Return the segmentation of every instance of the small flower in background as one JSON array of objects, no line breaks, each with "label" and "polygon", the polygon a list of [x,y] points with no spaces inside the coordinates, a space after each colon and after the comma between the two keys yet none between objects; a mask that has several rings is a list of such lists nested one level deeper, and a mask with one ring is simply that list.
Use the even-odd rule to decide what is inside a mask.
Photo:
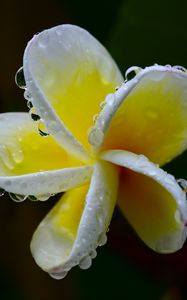
[{"label": "small flower in background", "polygon": [[[63,278],[72,267],[78,265],[84,270],[91,266],[92,259],[96,257],[96,248],[106,243],[106,235],[116,202],[128,220],[142,240],[153,250],[163,253],[171,253],[181,248],[186,238],[187,204],[186,206],[185,180],[180,180],[181,187],[174,177],[168,174],[159,167],[184,151],[187,144],[187,74],[185,68],[155,65],[144,69],[133,67],[126,72],[125,81],[115,63],[104,47],[85,30],[73,25],[61,25],[35,35],[28,44],[24,53],[23,68],[18,71],[16,78],[17,84],[25,90],[24,95],[30,109],[30,113],[8,113],[0,115],[1,140],[0,185],[2,194],[7,190],[13,200],[20,202],[28,198],[33,201],[45,201],[52,195],[66,191],[52,210],[38,226],[31,243],[31,251],[38,265],[56,279]],[[133,72],[135,77],[128,80]]]}]

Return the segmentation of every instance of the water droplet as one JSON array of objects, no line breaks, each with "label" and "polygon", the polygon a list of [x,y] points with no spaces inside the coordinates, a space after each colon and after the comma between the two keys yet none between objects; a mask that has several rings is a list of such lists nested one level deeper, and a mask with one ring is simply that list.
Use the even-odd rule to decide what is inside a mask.
[{"label": "water droplet", "polygon": [[10,153],[9,149],[4,145],[0,145],[0,157],[3,162],[5,166],[6,167],[11,170],[13,170],[15,166],[15,164]]},{"label": "water droplet", "polygon": [[185,67],[178,65],[172,67],[178,70],[186,73],[187,71],[187,69]]},{"label": "water droplet", "polygon": [[33,105],[31,101],[27,101],[27,107],[30,109],[34,108],[33,107]]},{"label": "water droplet", "polygon": [[49,36],[48,32],[43,32],[40,36],[38,40],[38,45],[41,49],[45,49],[49,41]]},{"label": "water droplet", "polygon": [[100,103],[100,108],[103,109],[106,104],[106,101],[105,100]]},{"label": "water droplet", "polygon": [[32,101],[33,98],[30,92],[26,89],[24,92],[24,98],[29,101]]},{"label": "water droplet", "polygon": [[102,233],[99,238],[98,241],[98,246],[102,246],[106,244],[107,242],[107,237],[105,233]]},{"label": "water droplet", "polygon": [[115,99],[115,94],[108,94],[105,100],[107,104],[107,105],[112,106],[113,106]]},{"label": "water droplet", "polygon": [[99,115],[97,114],[96,113],[93,117],[93,122],[95,123],[97,120]]},{"label": "water droplet", "polygon": [[143,69],[137,66],[131,66],[133,67],[128,68],[125,74],[125,77],[127,81],[132,79]]},{"label": "water droplet", "polygon": [[103,132],[98,128],[96,127],[92,127],[94,128],[90,128],[88,134],[88,141],[91,145],[95,146],[99,146],[102,143],[104,136]]},{"label": "water droplet", "polygon": [[92,260],[90,256],[85,256],[87,257],[82,258],[79,263],[79,267],[84,270],[88,269],[91,265],[92,264]]},{"label": "water droplet", "polygon": [[61,30],[56,30],[56,34],[59,36],[63,35],[62,34]]},{"label": "water droplet", "polygon": [[92,250],[90,253],[90,257],[93,259],[96,258],[97,255],[97,251],[96,250]]},{"label": "water droplet", "polygon": [[23,67],[20,67],[15,76],[15,81],[18,87],[22,89],[25,89],[26,88],[26,84],[23,70]]},{"label": "water droplet", "polygon": [[164,179],[165,183],[166,183],[173,186],[175,181],[175,179],[172,175],[165,172],[166,176]]},{"label": "water droplet", "polygon": [[43,137],[45,137],[49,136],[49,133],[47,133],[46,127],[43,121],[41,119],[40,122],[38,124],[38,130],[39,134]]},{"label": "water droplet", "polygon": [[186,192],[187,190],[187,181],[183,179],[178,179],[177,181],[182,189]]},{"label": "water droplet", "polygon": [[0,188],[0,197],[4,195],[6,191],[4,189]]},{"label": "water droplet", "polygon": [[36,114],[32,113],[31,112],[31,117],[33,121],[37,121],[36,122],[40,120],[40,116]]},{"label": "water droplet", "polygon": [[49,136],[49,133],[45,132],[38,128],[38,131],[41,136],[45,137]]},{"label": "water droplet", "polygon": [[33,195],[29,195],[28,198],[29,200],[34,202],[39,200],[36,198],[38,197],[36,197]]},{"label": "water droplet", "polygon": [[101,205],[98,205],[96,213],[96,216],[99,227],[100,225],[101,231],[103,229],[104,223],[104,218],[105,214],[103,209]]},{"label": "water droplet", "polygon": [[[18,144],[20,143],[14,143],[7,146],[9,147],[8,150],[9,151],[12,161],[13,159],[14,164],[18,164],[22,162],[24,158],[24,155],[20,145]],[[19,139],[18,140],[19,142]]]},{"label": "water droplet", "polygon": [[91,206],[87,206],[87,210],[89,211],[93,211],[93,207]]},{"label": "water droplet", "polygon": [[48,274],[54,279],[59,280],[65,278],[68,273],[67,271],[61,271],[63,272],[56,273],[54,272],[55,273],[52,272]]},{"label": "water droplet", "polygon": [[9,195],[12,200],[16,202],[21,202],[25,200],[26,200],[27,196],[18,194],[10,193],[9,194]]},{"label": "water droplet", "polygon": [[20,148],[19,150],[15,148],[14,147],[14,151],[10,154],[12,154],[12,157],[16,164],[17,163],[21,163],[22,162],[24,158],[23,152]]},{"label": "water droplet", "polygon": [[43,195],[38,195],[36,196],[37,200],[41,201],[45,201],[49,199],[51,196],[51,194],[41,194]]},{"label": "water droplet", "polygon": [[179,222],[177,223],[181,224],[181,215],[179,211],[180,210],[176,210],[174,215],[176,222]]},{"label": "water droplet", "polygon": [[[157,169],[151,169],[150,167],[149,172],[149,176],[152,177],[156,176],[158,173]],[[145,167],[145,175],[147,175],[147,167]],[[142,165],[142,171],[144,171],[144,167]]]}]

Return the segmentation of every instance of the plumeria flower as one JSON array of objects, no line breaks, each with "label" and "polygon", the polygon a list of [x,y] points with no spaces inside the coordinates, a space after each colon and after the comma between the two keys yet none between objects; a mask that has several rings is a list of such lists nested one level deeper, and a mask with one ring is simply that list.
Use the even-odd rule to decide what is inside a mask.
[{"label": "plumeria flower", "polygon": [[[0,180],[1,194],[7,190],[15,201],[22,201],[28,197],[32,200],[46,200],[52,195],[64,192],[59,201],[39,225],[33,237],[31,244],[32,254],[38,265],[56,279],[63,278],[72,267],[78,265],[83,269],[88,268],[96,254],[96,248],[106,243],[106,235],[116,203],[142,240],[152,249],[161,253],[171,253],[181,248],[186,238],[187,209],[185,188],[181,187],[172,175],[166,173],[160,166],[171,160],[187,148],[187,72],[181,67],[162,66],[156,65],[143,69],[136,67],[130,68],[126,74],[126,80],[132,70],[136,73],[133,79],[125,81],[116,64],[103,46],[85,30],[73,25],[61,25],[35,35],[28,44],[24,53],[23,68],[17,75],[17,82],[25,91],[24,95],[28,102],[30,113],[8,113],[0,115],[0,152],[1,156],[0,167]],[[182,186],[187,183],[181,179]],[[31,120],[30,115],[35,121]]]}]

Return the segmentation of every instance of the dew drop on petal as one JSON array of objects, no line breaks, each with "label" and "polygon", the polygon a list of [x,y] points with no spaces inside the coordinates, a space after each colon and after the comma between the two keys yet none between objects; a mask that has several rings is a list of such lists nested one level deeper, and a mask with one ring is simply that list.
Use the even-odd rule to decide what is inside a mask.
[{"label": "dew drop on petal", "polygon": [[97,221],[99,226],[102,228],[104,224],[103,209],[100,207],[97,208],[96,217]]},{"label": "dew drop on petal", "polygon": [[39,48],[44,49],[46,49],[47,45],[49,41],[49,36],[48,32],[46,32],[42,34],[38,40],[38,44]]},{"label": "dew drop on petal", "polygon": [[8,149],[5,145],[0,145],[0,157],[5,166],[6,167],[11,170],[13,170],[15,166],[15,163]]},{"label": "dew drop on petal", "polygon": [[10,193],[9,194],[9,195],[12,200],[16,202],[21,202],[25,200],[26,200],[27,196],[18,194]]},{"label": "dew drop on petal", "polygon": [[18,87],[22,89],[25,89],[26,88],[26,84],[23,70],[23,67],[20,67],[17,72],[15,76],[15,81]]},{"label": "dew drop on petal", "polygon": [[174,185],[175,178],[170,174],[167,174],[166,172],[165,183],[166,183],[172,186]]},{"label": "dew drop on petal", "polygon": [[39,128],[38,129],[39,134],[43,137],[45,137],[49,136],[49,133],[45,132]]},{"label": "dew drop on petal", "polygon": [[50,135],[49,134],[46,129],[46,127],[43,121],[41,119],[38,123],[38,131],[39,133],[42,137],[46,137]]},{"label": "dew drop on petal", "polygon": [[180,210],[176,210],[174,215],[176,222],[178,222],[180,225],[181,221],[181,215],[179,211]]},{"label": "dew drop on petal", "polygon": [[40,116],[34,113],[31,113],[31,116],[32,120],[36,122],[40,120]]},{"label": "dew drop on petal", "polygon": [[21,149],[17,150],[19,149],[14,149],[14,151],[12,153],[12,157],[16,164],[17,163],[21,163],[22,162],[24,158],[23,151]]},{"label": "dew drop on petal", "polygon": [[38,197],[36,197],[33,195],[29,195],[28,198],[29,200],[34,202],[39,200],[36,198]]},{"label": "dew drop on petal", "polygon": [[33,107],[33,105],[31,101],[27,101],[27,107],[30,109],[34,108]]},{"label": "dew drop on petal", "polygon": [[97,120],[99,115],[97,114],[96,113],[93,117],[93,122],[95,123]]},{"label": "dew drop on petal", "polygon": [[83,244],[86,244],[86,239],[85,238],[81,238],[83,239],[81,240]]},{"label": "dew drop on petal", "polygon": [[97,255],[97,251],[96,250],[92,250],[90,253],[90,257],[93,259],[96,258]]},{"label": "dew drop on petal", "polygon": [[143,69],[137,66],[131,66],[133,67],[128,68],[125,74],[125,78],[127,81],[132,79]]},{"label": "dew drop on petal", "polygon": [[99,238],[98,241],[98,246],[102,246],[106,244],[107,242],[107,237],[105,233],[102,233]]},{"label": "dew drop on petal", "polygon": [[52,272],[48,274],[54,279],[59,280],[65,278],[68,272],[66,271],[61,271],[63,272],[56,273],[54,272],[55,273]]},{"label": "dew drop on petal", "polygon": [[6,191],[4,189],[0,188],[0,196],[3,196],[4,195]]},{"label": "dew drop on petal", "polygon": [[38,195],[36,196],[37,200],[41,201],[45,201],[49,199],[51,196],[51,194],[41,194],[43,195]]},{"label": "dew drop on petal", "polygon": [[106,101],[105,100],[100,103],[100,108],[103,109],[106,104]]},{"label": "dew drop on petal", "polygon": [[108,94],[105,101],[106,101],[107,105],[112,106],[113,106],[115,99],[115,94]]},{"label": "dew drop on petal", "polygon": [[96,127],[92,127],[94,128],[90,128],[88,132],[88,141],[91,145],[95,146],[99,146],[102,143],[104,136],[103,132],[98,128]]},{"label": "dew drop on petal", "polygon": [[178,179],[177,181],[181,188],[186,192],[187,190],[187,181],[183,179]]},{"label": "dew drop on petal", "polygon": [[84,270],[88,269],[91,265],[92,264],[92,260],[90,256],[85,256],[87,257],[82,258],[79,263],[79,267]]},{"label": "dew drop on petal", "polygon": [[24,98],[29,101],[32,101],[33,99],[33,98],[30,92],[26,89],[24,92]]},{"label": "dew drop on petal", "polygon": [[8,145],[8,150],[12,160],[13,161],[15,165],[21,163],[23,161],[24,157],[23,151],[20,145],[19,144],[20,140],[18,137],[18,143],[15,143]]},{"label": "dew drop on petal", "polygon": [[61,30],[56,30],[56,34],[59,36],[63,35],[62,34]]},{"label": "dew drop on petal", "polygon": [[185,67],[178,65],[172,67],[178,70],[186,73],[187,71],[187,69]]}]

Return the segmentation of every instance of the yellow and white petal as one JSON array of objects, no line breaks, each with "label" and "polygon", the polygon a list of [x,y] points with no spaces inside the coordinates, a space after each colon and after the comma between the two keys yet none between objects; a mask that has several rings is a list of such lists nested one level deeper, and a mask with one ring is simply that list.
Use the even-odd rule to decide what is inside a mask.
[{"label": "yellow and white petal", "polygon": [[96,254],[95,250],[98,245],[103,245],[106,241],[106,232],[110,222],[117,196],[118,182],[118,173],[116,167],[111,164],[105,162],[101,163],[97,163],[94,167],[93,175],[90,183],[67,192],[41,223],[34,234],[31,244],[31,249],[33,256],[40,267],[51,274],[54,278],[59,279],[64,277],[71,268],[77,265],[84,269],[88,268],[91,264],[91,260]]},{"label": "yellow and white petal", "polygon": [[[173,67],[153,66],[141,71],[131,80],[122,86],[110,97],[97,120],[95,126],[95,131],[100,131],[101,138],[99,146],[104,150],[113,149],[119,149],[131,151],[138,154],[142,154],[146,156],[152,161],[159,164],[163,164],[169,161],[186,149],[187,145],[187,73],[179,70]],[[101,145],[104,138],[104,143],[101,147]]]},{"label": "yellow and white petal", "polygon": [[0,176],[13,176],[45,171],[60,169],[67,167],[71,167],[80,166],[82,163],[74,158],[70,155],[56,143],[52,136],[43,137],[38,134],[37,126],[30,118],[29,114],[25,113],[5,113],[0,115]]},{"label": "yellow and white petal", "polygon": [[146,244],[155,251],[163,253],[168,253],[176,251],[181,248],[186,238],[187,233],[185,225],[187,218],[187,212],[186,195],[180,187],[174,177],[167,173],[151,162],[143,155],[137,155],[127,151],[117,150],[113,150],[102,153],[102,158],[105,160],[124,167],[121,172],[120,183],[120,190],[118,203],[123,213],[126,217],[137,233]]},{"label": "yellow and white petal", "polygon": [[[25,113],[6,113],[0,115],[0,187],[10,192],[22,194],[21,190],[27,194],[32,191],[32,194],[38,193],[42,188],[41,184],[44,178],[52,180],[52,177],[56,178],[58,173],[60,179],[65,179],[65,174],[66,172],[68,177],[75,172],[78,174],[85,172],[90,174],[89,168],[72,168],[69,172],[66,168],[71,167],[81,166],[81,163],[70,156],[59,146],[51,136],[41,137],[38,133],[37,126],[30,118],[29,114]],[[59,180],[56,186],[53,180],[54,191],[60,183]],[[38,185],[34,186],[34,185],[38,180]],[[71,186],[70,181],[67,185]],[[46,183],[43,184],[47,189]],[[46,174],[45,171],[49,171]]]},{"label": "yellow and white petal", "polygon": [[[108,93],[114,92],[116,86],[122,83],[123,79],[121,74],[114,61],[104,47],[91,35],[85,30],[77,26],[71,25],[60,25],[35,35],[26,48],[24,56],[24,73],[28,92],[32,95],[32,101],[38,112],[46,124],[49,131],[63,146],[67,150],[79,157],[85,158],[86,156],[81,144],[88,148],[89,146],[87,135],[89,129],[93,124],[93,119],[94,115],[100,112],[100,104]],[[77,140],[81,143],[80,145]]]},{"label": "yellow and white petal", "polygon": [[[0,176],[0,188],[8,192],[13,193],[17,195],[22,195],[27,196],[31,195],[36,197],[36,199],[41,200],[47,200],[50,196],[61,192],[66,191],[89,182],[92,172],[92,166],[83,166],[81,167],[69,168],[65,168],[60,170],[56,170],[40,172],[23,175],[17,176]],[[27,197],[23,197],[24,201]],[[21,196],[20,200],[23,198]]]}]

